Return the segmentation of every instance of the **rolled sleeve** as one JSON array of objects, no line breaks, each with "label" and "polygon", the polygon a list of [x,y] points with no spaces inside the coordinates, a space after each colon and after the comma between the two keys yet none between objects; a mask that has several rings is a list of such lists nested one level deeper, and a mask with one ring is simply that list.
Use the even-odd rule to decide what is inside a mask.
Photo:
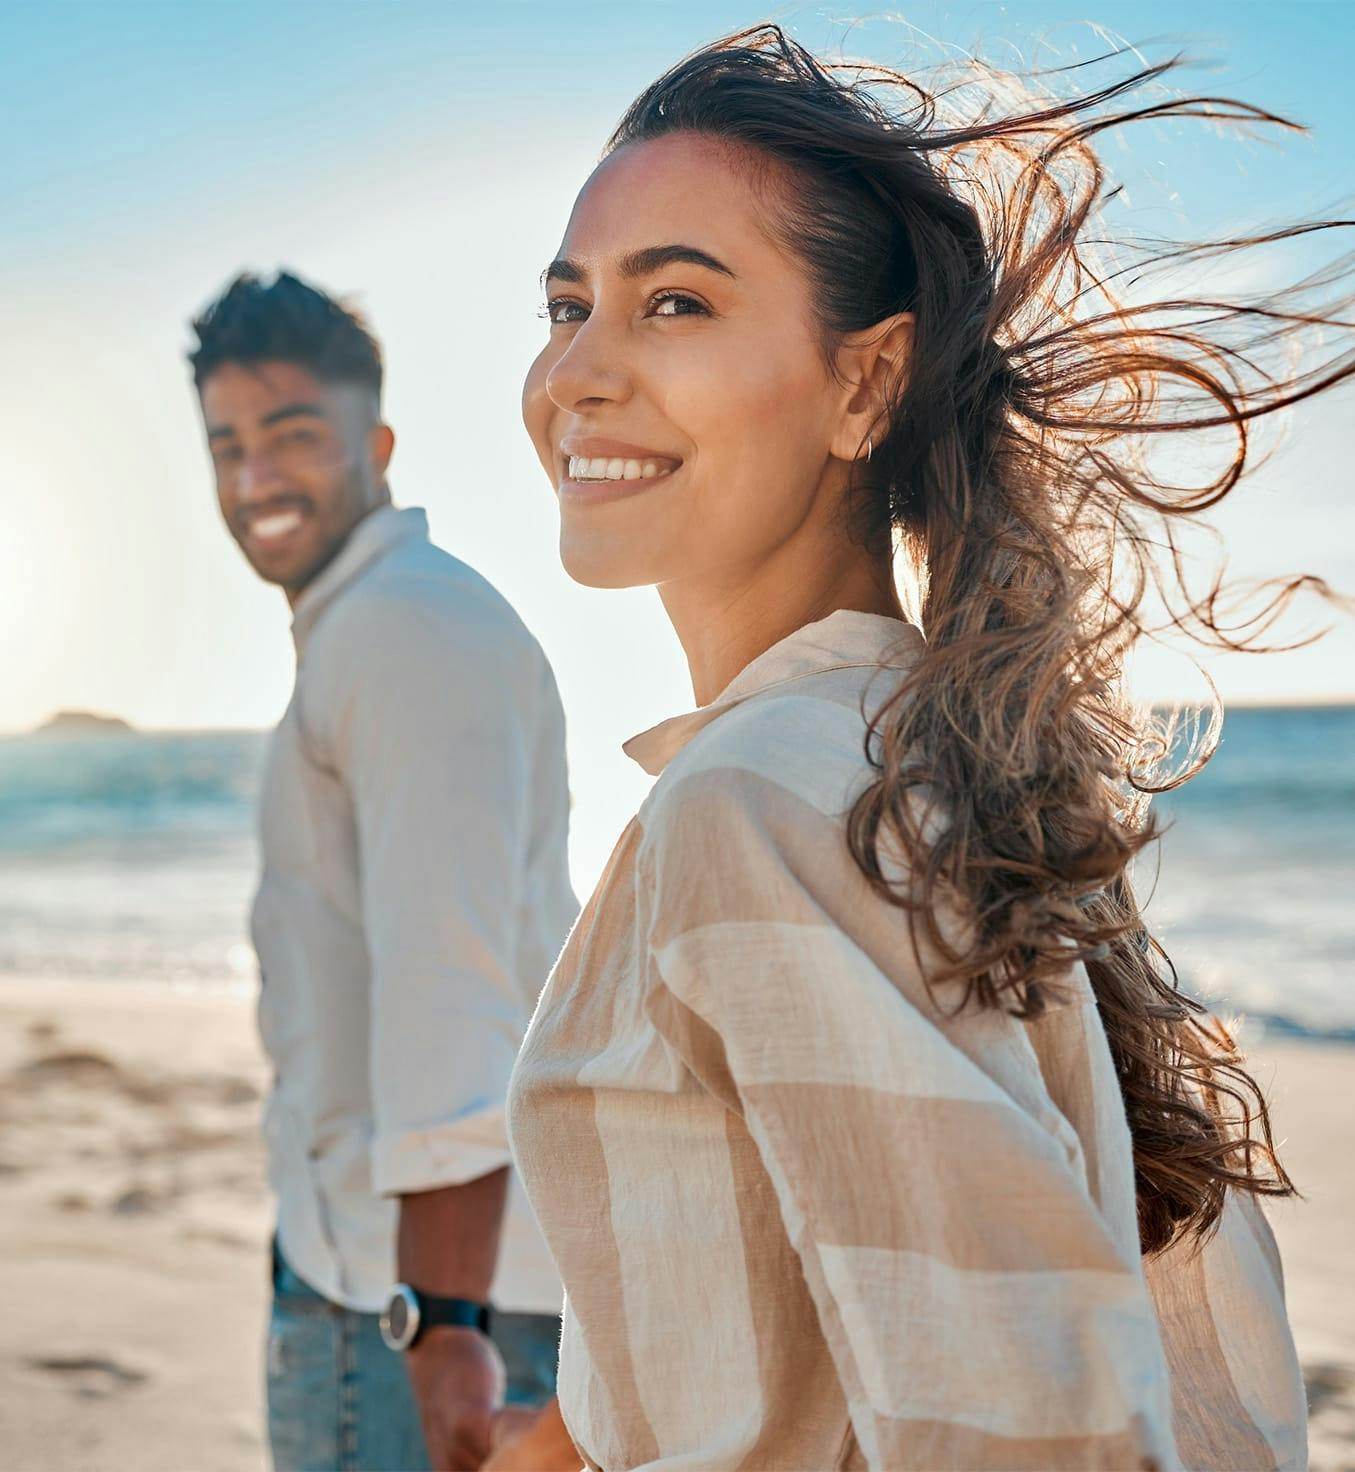
[{"label": "rolled sleeve", "polygon": [[421,596],[415,584],[363,600],[360,615],[347,620],[343,669],[336,681],[328,737],[333,762],[351,797],[358,849],[361,916],[370,960],[370,1092],[373,1114],[372,1185],[379,1194],[401,1194],[463,1183],[511,1163],[503,1114],[508,1079],[528,1016],[517,965],[516,927],[529,842],[531,771],[541,658],[529,636],[493,603],[461,609]]},{"label": "rolled sleeve", "polygon": [[512,1155],[507,1146],[503,1110],[498,1109],[426,1129],[411,1129],[374,1140],[371,1153],[372,1187],[381,1195],[405,1194],[468,1182],[512,1164]]}]

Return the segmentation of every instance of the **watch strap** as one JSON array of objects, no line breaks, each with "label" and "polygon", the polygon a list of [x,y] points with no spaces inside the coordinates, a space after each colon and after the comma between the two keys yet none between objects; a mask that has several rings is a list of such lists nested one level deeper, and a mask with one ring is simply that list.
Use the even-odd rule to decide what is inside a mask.
[{"label": "watch strap", "polygon": [[420,1315],[419,1328],[421,1333],[429,1327],[463,1327],[477,1329],[486,1335],[490,1334],[491,1316],[491,1305],[467,1299],[454,1297],[449,1298],[437,1297],[417,1292]]}]

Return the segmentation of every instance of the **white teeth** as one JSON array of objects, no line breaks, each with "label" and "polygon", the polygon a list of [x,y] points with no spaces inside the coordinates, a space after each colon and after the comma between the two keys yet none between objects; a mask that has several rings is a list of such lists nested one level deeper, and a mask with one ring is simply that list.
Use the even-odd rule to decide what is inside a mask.
[{"label": "white teeth", "polygon": [[571,480],[580,481],[634,480],[655,478],[666,473],[673,467],[670,463],[635,458],[570,456],[568,462],[568,475]]},{"label": "white teeth", "polygon": [[295,511],[287,511],[261,517],[251,523],[250,532],[255,538],[270,539],[287,534],[300,525],[302,519],[300,513]]}]

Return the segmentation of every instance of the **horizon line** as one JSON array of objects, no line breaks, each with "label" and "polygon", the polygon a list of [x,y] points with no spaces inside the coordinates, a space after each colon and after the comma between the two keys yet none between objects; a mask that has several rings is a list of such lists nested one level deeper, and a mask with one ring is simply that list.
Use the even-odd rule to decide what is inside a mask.
[{"label": "horizon line", "polygon": [[[68,735],[77,733],[47,729],[64,716],[94,721],[87,734],[176,735],[267,734],[275,728],[276,722],[262,725],[220,723],[198,724],[141,725],[127,717],[65,707],[31,726],[0,728],[0,740],[49,734]],[[1243,697],[1221,700],[1224,710],[1304,710],[1355,707],[1355,691],[1340,694],[1291,697]],[[1157,697],[1141,702],[1153,710],[1207,708],[1208,703],[1197,699],[1189,700]],[[101,729],[99,723],[105,722],[116,729]]]}]

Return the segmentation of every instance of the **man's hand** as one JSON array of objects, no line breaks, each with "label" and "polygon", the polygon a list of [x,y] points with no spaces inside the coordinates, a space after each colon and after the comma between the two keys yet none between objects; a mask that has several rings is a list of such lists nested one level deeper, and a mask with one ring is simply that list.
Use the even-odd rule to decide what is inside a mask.
[{"label": "man's hand", "polygon": [[476,1472],[491,1452],[493,1416],[503,1402],[506,1377],[502,1358],[491,1340],[475,1329],[437,1326],[428,1328],[405,1354],[406,1366],[414,1391],[433,1472]]},{"label": "man's hand", "polygon": [[480,1472],[581,1472],[582,1461],[563,1423],[556,1399],[537,1412],[507,1407],[496,1415],[494,1423],[494,1453]]},{"label": "man's hand", "polygon": [[[507,1168],[465,1183],[401,1196],[397,1245],[399,1278],[420,1292],[437,1297],[459,1297],[483,1304],[489,1296],[508,1185]],[[506,1376],[502,1359],[491,1341],[475,1329],[430,1325],[405,1355],[434,1472],[475,1472],[491,1451],[491,1416],[503,1403]]]}]

